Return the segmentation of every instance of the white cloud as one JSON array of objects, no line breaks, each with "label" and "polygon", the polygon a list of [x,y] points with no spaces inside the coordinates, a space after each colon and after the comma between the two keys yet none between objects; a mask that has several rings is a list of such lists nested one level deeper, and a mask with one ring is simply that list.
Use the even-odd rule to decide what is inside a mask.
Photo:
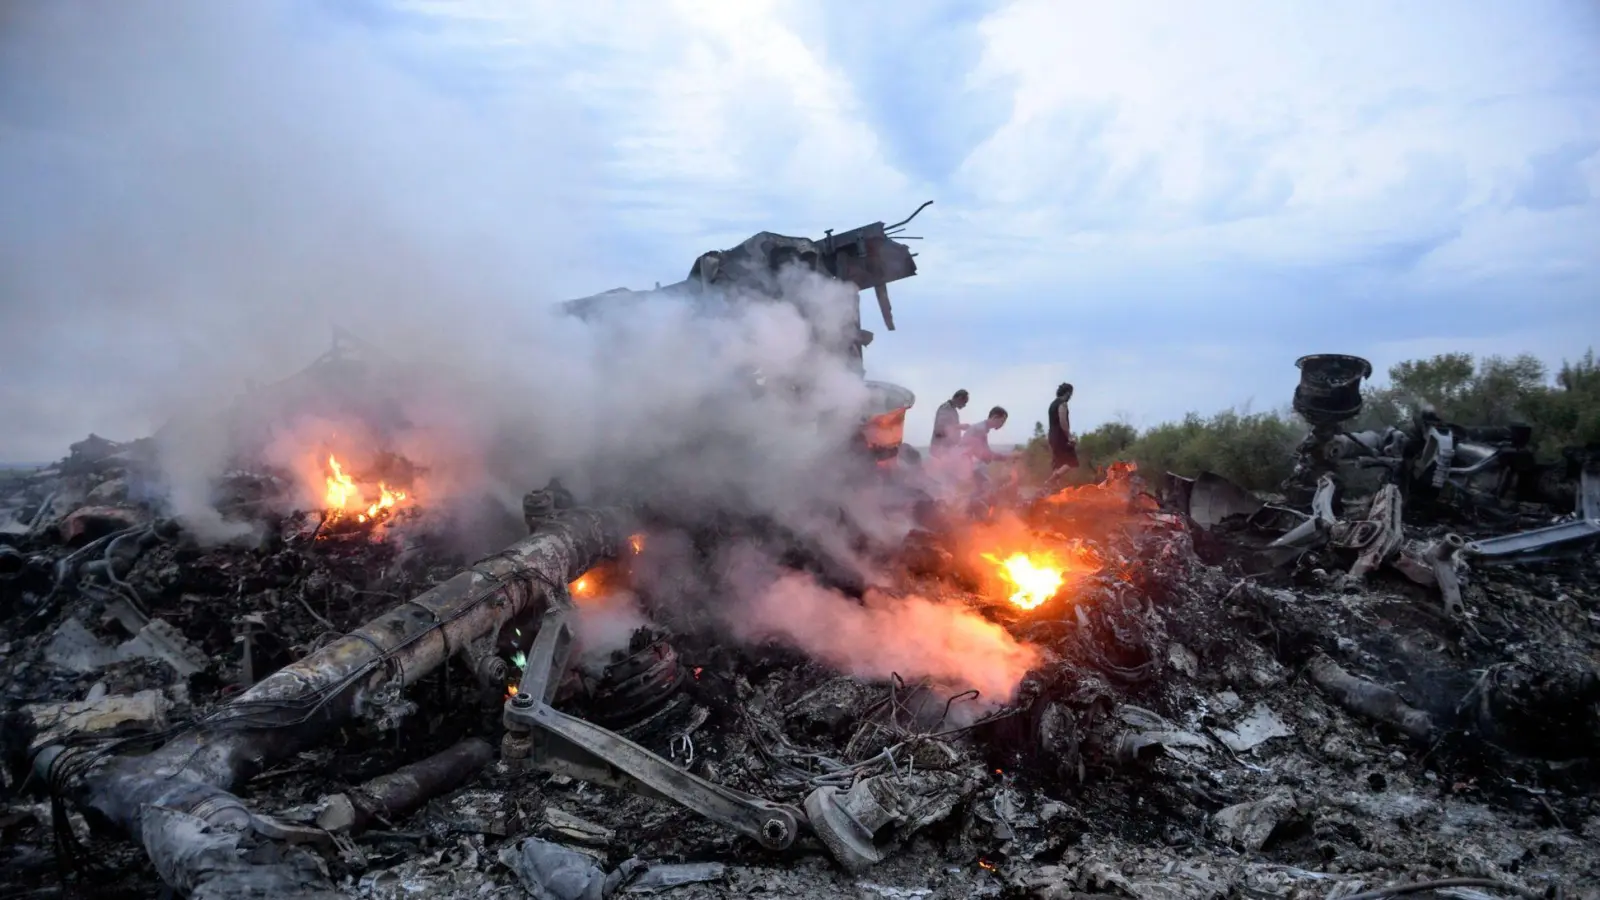
[{"label": "white cloud", "polygon": [[[459,53],[484,57],[508,79],[524,79],[523,90],[539,90],[550,78],[575,95],[612,139],[609,162],[615,201],[638,236],[659,235],[661,240],[717,239],[730,244],[761,228],[792,232],[855,226],[905,206],[917,193],[885,158],[872,123],[864,118],[849,81],[803,40],[789,23],[795,4],[682,0],[666,3],[529,3],[518,0],[412,0],[412,7],[439,18]],[[706,246],[685,247],[683,267]]]},{"label": "white cloud", "polygon": [[[1494,203],[1530,155],[1562,143],[1600,135],[1600,97],[1593,92],[1600,70],[1592,52],[1600,19],[1575,3],[1540,14],[1490,5],[1169,3],[1112,4],[1019,0],[982,23],[987,48],[978,76],[1015,83],[1014,116],[968,158],[959,177],[985,203],[987,219],[1031,217],[1041,253],[1070,253],[1086,264],[1115,265],[1119,259],[1247,257],[1271,262],[1334,263],[1363,248],[1423,233]],[[1061,242],[1061,233],[1114,232],[1117,252]],[[1575,83],[1588,87],[1584,96],[1571,96]]]},{"label": "white cloud", "polygon": [[[530,227],[505,214],[518,204],[451,185],[483,183],[481,171],[413,187],[388,183],[430,155],[430,144],[375,150],[357,172],[363,194],[384,197],[414,220],[440,215],[459,240],[521,228],[546,235],[576,217],[591,241],[581,254],[570,239],[514,272],[551,271],[531,297],[680,279],[698,254],[766,229],[798,235],[898,218],[929,197],[938,202],[917,221],[920,277],[893,286],[900,332],[884,333],[867,297],[865,319],[878,333],[867,366],[919,393],[910,428],[919,442],[939,398],[964,385],[978,404],[1013,407],[1011,438],[1025,437],[1058,380],[1074,380],[1081,426],[1125,412],[1142,424],[1246,402],[1275,407],[1293,386],[1292,358],[1304,352],[1369,352],[1381,369],[1394,347],[1482,346],[1568,356],[1600,329],[1600,307],[1573,302],[1600,293],[1600,25],[1592,4],[1353,0],[1339,5],[1015,0],[977,20],[949,5],[885,1],[847,42],[827,29],[858,11],[846,1],[756,0],[573,3],[554,0],[396,0],[320,56],[333,72],[340,54],[358,54],[364,79],[388,63],[453,94],[449,117],[432,115],[447,149],[477,131],[456,117],[476,114],[516,141],[447,156],[490,161],[543,207],[525,211]],[[360,109],[364,81],[330,79],[355,113],[335,133],[371,127],[393,133],[416,110]],[[976,43],[976,58],[939,60],[957,71],[934,86],[893,77],[906,61],[892,55],[947,51]],[[262,146],[239,166],[290,167],[303,144],[336,154],[340,142]],[[43,172],[62,133],[38,134],[0,115],[0,135],[28,134],[39,151],[24,163]],[[946,160],[931,167],[906,159],[929,134]],[[897,122],[896,91],[932,121]],[[52,427],[87,431],[64,413]],[[930,185],[907,172],[948,174]]]}]

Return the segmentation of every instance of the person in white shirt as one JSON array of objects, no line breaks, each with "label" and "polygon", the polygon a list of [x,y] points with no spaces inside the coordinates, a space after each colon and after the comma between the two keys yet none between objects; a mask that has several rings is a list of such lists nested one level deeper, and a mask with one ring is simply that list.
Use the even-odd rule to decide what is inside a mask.
[{"label": "person in white shirt", "polygon": [[962,449],[976,464],[984,464],[1011,459],[1015,454],[1002,454],[994,452],[989,446],[988,437],[990,433],[1003,427],[1008,419],[1008,412],[1003,408],[998,406],[991,409],[986,419],[967,428],[961,440]]}]

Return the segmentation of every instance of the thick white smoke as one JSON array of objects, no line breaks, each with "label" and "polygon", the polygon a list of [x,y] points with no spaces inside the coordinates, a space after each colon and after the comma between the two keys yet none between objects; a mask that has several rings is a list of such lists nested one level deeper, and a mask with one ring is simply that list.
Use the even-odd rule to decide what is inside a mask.
[{"label": "thick white smoke", "polygon": [[927,678],[955,689],[978,689],[982,706],[1007,702],[1027,672],[1042,661],[1041,652],[965,606],[912,596],[894,597],[869,591],[863,604],[823,588],[806,575],[788,572],[725,610],[727,620],[736,635],[746,640],[778,640],[791,645],[834,667],[865,677],[887,678],[895,673],[908,680]]},{"label": "thick white smoke", "polygon": [[[899,529],[838,461],[868,397],[859,375],[819,346],[857,327],[855,288],[795,269],[776,276],[788,303],[762,297],[688,294],[605,304],[585,320],[566,314],[554,301],[671,272],[599,273],[585,251],[597,241],[582,200],[593,187],[580,117],[548,97],[451,94],[437,70],[422,78],[401,46],[386,44],[315,2],[212,3],[208,0],[58,1],[9,7],[0,34],[0,218],[0,353],[11,455],[44,459],[61,453],[44,445],[90,431],[130,438],[168,423],[159,440],[168,501],[193,529],[219,539],[243,533],[215,510],[210,486],[243,451],[291,468],[322,440],[360,428],[331,401],[286,424],[268,426],[260,405],[220,418],[249,383],[273,383],[324,351],[332,325],[350,329],[375,350],[377,377],[341,388],[391,415],[360,443],[383,443],[429,469],[427,487],[445,500],[489,496],[513,513],[523,492],[559,475],[582,496],[645,496],[686,513],[726,511],[763,516],[843,556],[849,552],[841,521],[881,536]],[[1002,635],[922,603],[866,607],[780,584],[781,596],[805,601],[743,604],[742,636],[782,635],[833,664],[866,674],[969,671],[952,661],[972,648],[986,660],[978,687],[999,691],[1031,658]],[[836,643],[792,616],[800,608],[846,623]],[[705,249],[684,247],[679,274]],[[965,645],[923,635],[964,634]]]}]

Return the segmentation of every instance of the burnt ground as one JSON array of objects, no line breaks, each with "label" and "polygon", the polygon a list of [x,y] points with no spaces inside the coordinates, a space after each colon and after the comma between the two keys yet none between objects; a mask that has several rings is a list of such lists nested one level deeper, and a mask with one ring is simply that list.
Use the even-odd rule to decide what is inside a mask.
[{"label": "burnt ground", "polygon": [[[780,647],[735,648],[693,631],[673,635],[682,685],[640,721],[614,727],[709,779],[796,806],[814,786],[894,771],[916,785],[922,805],[903,835],[889,834],[884,863],[847,875],[812,837],[777,855],[677,807],[554,775],[516,773],[497,760],[462,788],[346,841],[326,862],[342,893],[356,897],[525,897],[504,855],[521,838],[535,835],[587,852],[606,870],[628,861],[719,863],[715,879],[671,888],[666,897],[1339,897],[1398,882],[1485,877],[1539,896],[1600,897],[1600,809],[1594,788],[1596,622],[1600,615],[1600,557],[1532,568],[1466,572],[1466,620],[1450,620],[1423,588],[1383,575],[1356,586],[1337,578],[1338,560],[1308,556],[1290,571],[1248,576],[1227,536],[1199,535],[1177,516],[1142,514],[1097,534],[1104,572],[1027,615],[981,600],[944,575],[904,575],[898,590],[969,603],[1050,652],[1011,706],[975,715],[972,700],[920,683],[862,681],[832,672]],[[349,631],[470,562],[430,538],[426,520],[389,540],[311,538],[304,520],[273,520],[258,548],[202,549],[177,527],[130,525],[149,540],[114,583],[89,573],[59,587],[55,564],[73,551],[51,529],[6,538],[25,562],[0,581],[0,691],[6,700],[5,773],[0,792],[0,896],[159,897],[162,883],[137,846],[50,799],[48,786],[29,776],[26,705],[158,689],[170,702],[166,725],[172,729],[242,690],[243,617],[253,616],[256,677]],[[501,695],[484,689],[462,663],[452,663],[411,690],[419,709],[391,731],[358,721],[315,750],[274,766],[235,791],[260,812],[288,812],[476,735],[498,742]],[[181,676],[165,658],[136,658],[72,670],[56,636],[74,618],[108,647],[126,638],[116,602],[131,593],[149,617],[174,625],[200,657],[201,671]],[[1307,664],[1320,653],[1362,678],[1390,686],[1440,726],[1425,743],[1346,710],[1310,681]],[[1456,888],[1453,896],[1513,896],[1509,888]],[[52,484],[10,485],[36,502]]]}]

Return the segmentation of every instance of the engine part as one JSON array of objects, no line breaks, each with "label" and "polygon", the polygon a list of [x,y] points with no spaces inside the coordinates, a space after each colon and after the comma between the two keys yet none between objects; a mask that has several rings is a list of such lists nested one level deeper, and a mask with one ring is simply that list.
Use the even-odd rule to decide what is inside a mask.
[{"label": "engine part", "polygon": [[847,871],[858,872],[882,861],[882,852],[874,845],[874,836],[881,828],[898,817],[894,811],[897,804],[892,785],[883,776],[861,780],[845,793],[829,785],[819,788],[807,796],[804,805],[813,829],[835,858]]},{"label": "engine part", "polygon": [[600,724],[613,728],[625,728],[636,723],[666,703],[684,683],[686,675],[675,650],[665,639],[665,635],[642,629],[635,636],[634,645],[628,654],[606,666],[586,706],[591,710],[590,717]]},{"label": "engine part", "polygon": [[1367,360],[1355,356],[1332,354],[1302,356],[1295,364],[1301,371],[1301,377],[1293,398],[1293,409],[1313,426],[1331,426],[1359,415],[1363,404],[1360,388],[1361,382],[1372,374],[1371,365]]}]

